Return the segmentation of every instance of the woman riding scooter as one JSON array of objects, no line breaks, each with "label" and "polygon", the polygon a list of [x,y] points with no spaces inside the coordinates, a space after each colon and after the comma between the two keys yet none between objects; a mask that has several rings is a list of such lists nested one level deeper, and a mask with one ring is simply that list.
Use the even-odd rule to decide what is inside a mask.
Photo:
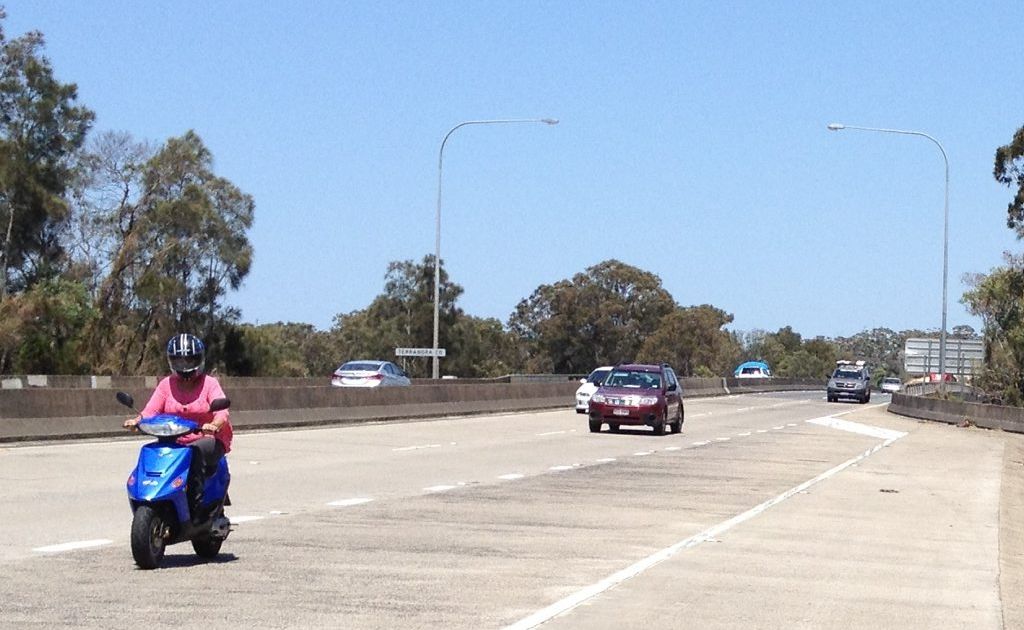
[{"label": "woman riding scooter", "polygon": [[160,381],[141,414],[124,422],[124,428],[134,429],[142,419],[165,413],[174,414],[201,424],[202,433],[185,434],[176,440],[180,444],[189,446],[194,450],[187,486],[193,523],[200,523],[206,516],[201,509],[203,488],[208,472],[214,470],[221,457],[230,452],[233,434],[228,410],[209,412],[211,401],[226,397],[217,379],[204,373],[205,347],[199,338],[190,334],[177,334],[169,340],[166,351],[171,374]]}]

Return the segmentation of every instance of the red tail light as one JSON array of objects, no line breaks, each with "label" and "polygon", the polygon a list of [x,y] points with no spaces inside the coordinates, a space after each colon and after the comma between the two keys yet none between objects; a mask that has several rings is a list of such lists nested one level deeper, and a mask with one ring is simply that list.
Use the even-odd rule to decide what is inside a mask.
[{"label": "red tail light", "polygon": [[368,379],[381,381],[385,377],[381,374],[375,374],[367,377]]}]

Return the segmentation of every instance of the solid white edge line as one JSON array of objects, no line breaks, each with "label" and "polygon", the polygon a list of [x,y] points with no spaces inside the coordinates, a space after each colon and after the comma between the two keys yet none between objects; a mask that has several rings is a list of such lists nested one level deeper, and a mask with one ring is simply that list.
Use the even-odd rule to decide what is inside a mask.
[{"label": "solid white edge line", "polygon": [[58,544],[34,548],[32,551],[42,553],[57,553],[82,549],[93,548],[112,544],[113,540],[103,539],[97,539],[93,540],[79,541]]},{"label": "solid white edge line", "polygon": [[521,479],[526,475],[518,473],[508,473],[510,474],[505,474],[498,476],[499,479],[506,480],[516,480]]},{"label": "solid white edge line", "polygon": [[713,540],[719,535],[816,484],[863,460],[902,437],[902,436],[889,439],[851,459],[751,509],[664,549],[622,570],[511,625],[505,627],[505,630],[529,630],[573,609],[586,601],[668,559],[683,550],[697,546],[706,541]]}]

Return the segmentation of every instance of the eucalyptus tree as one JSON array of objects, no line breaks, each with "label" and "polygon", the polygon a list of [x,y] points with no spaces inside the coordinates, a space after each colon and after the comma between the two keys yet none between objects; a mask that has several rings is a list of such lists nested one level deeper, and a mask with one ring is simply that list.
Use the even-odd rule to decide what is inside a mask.
[{"label": "eucalyptus tree", "polygon": [[[426,255],[420,263],[410,260],[389,262],[384,281],[384,290],[366,308],[336,315],[331,332],[339,361],[362,358],[392,360],[396,347],[428,347],[432,344],[433,324],[434,255]],[[440,275],[439,327],[447,355],[442,361],[445,366],[450,365],[447,357],[458,356],[459,348],[453,344],[453,334],[464,314],[455,304],[463,292],[461,286],[450,281],[442,260]],[[429,375],[425,359],[413,359],[405,364],[411,376],[424,377]]]},{"label": "eucalyptus tree", "polygon": [[49,60],[43,55],[44,39],[40,32],[31,32],[13,39],[8,38],[1,23],[7,14],[0,8],[0,240],[0,302],[11,291],[22,291],[41,278],[54,277],[61,272],[62,254],[58,234],[68,211],[63,197],[71,177],[71,168],[75,152],[83,143],[95,114],[77,103],[77,87],[71,83],[62,83],[56,79]]},{"label": "eucalyptus tree", "polygon": [[[113,208],[104,221],[111,229],[107,234],[112,238],[106,274],[95,291],[99,317],[89,334],[97,369],[121,373],[161,369],[162,340],[180,330],[191,330],[213,342],[223,340],[229,326],[239,318],[239,312],[222,304],[226,291],[237,289],[251,268],[253,252],[247,233],[254,220],[254,200],[231,182],[214,174],[212,154],[193,130],[180,137],[170,138],[132,174],[127,167],[123,182],[138,187],[137,198],[130,194]],[[142,155],[128,144],[130,155]]]},{"label": "eucalyptus tree", "polygon": [[28,289],[9,296],[0,306],[0,372],[39,374],[65,374],[88,373],[90,369],[87,353],[83,351],[82,331],[95,318],[96,314],[85,284],[70,278],[57,277],[39,280]]},{"label": "eucalyptus tree", "polygon": [[1024,237],[1024,125],[1016,131],[1008,144],[1000,147],[996,150],[993,176],[1000,183],[1005,185],[1015,192],[1007,207],[1007,226],[1015,231],[1019,239]]},{"label": "eucalyptus tree", "polygon": [[637,359],[646,363],[668,362],[680,376],[722,376],[730,373],[741,353],[741,349],[735,337],[723,327],[733,322],[733,315],[711,305],[705,305],[677,308],[661,319],[657,329],[644,343]]},{"label": "eucalyptus tree", "polygon": [[538,287],[532,295],[519,303],[509,320],[509,327],[518,342],[524,367],[532,372],[585,373],[598,365],[634,360],[648,337],[654,333],[663,317],[673,311],[676,305],[672,297],[662,286],[661,279],[656,275],[611,258],[567,279]]},{"label": "eucalyptus tree", "polygon": [[[965,278],[971,287],[961,299],[971,312],[982,318],[985,347],[985,370],[978,382],[990,392],[1013,404],[1024,405],[1024,256],[1004,252],[1005,265],[992,270],[987,274],[975,274]],[[1024,239],[1024,127],[1017,129],[1009,143],[996,149],[994,162],[993,175],[997,182],[1011,189],[1013,196],[1007,206],[1006,225],[1016,233],[1018,239]]]}]

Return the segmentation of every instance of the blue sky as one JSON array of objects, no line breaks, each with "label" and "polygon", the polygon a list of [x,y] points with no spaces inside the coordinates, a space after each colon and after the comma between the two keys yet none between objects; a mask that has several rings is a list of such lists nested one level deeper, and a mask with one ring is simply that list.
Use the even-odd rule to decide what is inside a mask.
[{"label": "blue sky", "polygon": [[433,254],[438,150],[446,130],[464,120],[554,117],[562,123],[481,125],[456,130],[445,148],[441,252],[452,279],[466,289],[459,305],[470,314],[506,321],[518,302],[536,290],[612,257],[653,272],[681,305],[710,303],[735,315],[734,330],[775,329],[789,324],[805,336],[853,334],[868,327],[938,328],[941,314],[943,165],[938,149],[924,138],[825,129],[829,122],[924,131],[941,141],[950,159],[949,324],[981,325],[959,302],[965,273],[985,272],[1002,263],[1002,251],[1022,249],[1004,222],[1011,193],[992,179],[993,153],[1024,124],[1024,72],[1019,49],[1024,3],[1018,2],[557,2],[68,2],[8,0],[7,35],[41,29],[58,78],[78,84],[80,101],[97,112],[96,130],[122,130],[155,143],[195,128],[214,155],[216,171],[256,198],[255,264],[242,289],[228,298],[249,322],[301,321],[327,329],[336,314],[363,308],[381,291],[387,263]]}]

